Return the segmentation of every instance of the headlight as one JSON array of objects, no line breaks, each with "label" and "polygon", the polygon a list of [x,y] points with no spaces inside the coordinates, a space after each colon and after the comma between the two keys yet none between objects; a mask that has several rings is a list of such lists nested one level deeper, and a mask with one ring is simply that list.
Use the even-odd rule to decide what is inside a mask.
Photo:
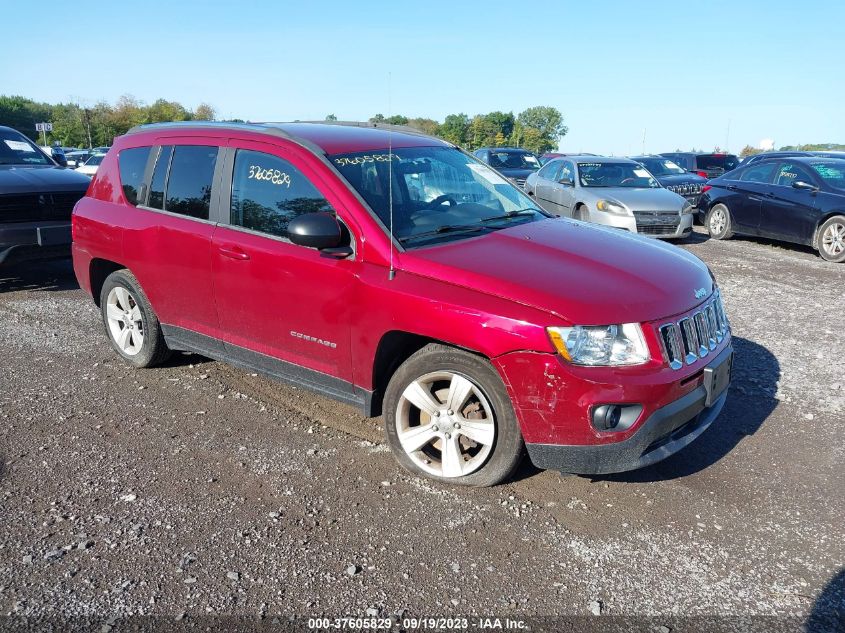
[{"label": "headlight", "polygon": [[554,327],[547,328],[550,339],[557,350],[566,360],[574,364],[589,366],[614,366],[643,364],[651,358],[639,324],[630,323],[621,325],[595,326]]},{"label": "headlight", "polygon": [[682,214],[688,214],[692,213],[692,208],[693,210],[692,204],[688,201],[687,200],[682,208],[681,213]]},{"label": "headlight", "polygon": [[610,200],[602,199],[597,202],[596,207],[601,211],[624,215],[628,214],[627,213],[627,209],[622,205],[617,202]]}]

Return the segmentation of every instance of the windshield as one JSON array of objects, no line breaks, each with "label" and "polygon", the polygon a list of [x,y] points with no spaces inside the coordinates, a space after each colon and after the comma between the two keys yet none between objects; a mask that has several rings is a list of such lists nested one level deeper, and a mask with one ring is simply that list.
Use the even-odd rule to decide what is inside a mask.
[{"label": "windshield", "polygon": [[685,170],[669,159],[661,158],[641,158],[643,159],[635,159],[646,168],[652,175],[657,177],[684,174]]},{"label": "windshield", "polygon": [[727,172],[733,170],[739,165],[739,161],[736,156],[725,154],[713,154],[711,155],[699,155],[696,159],[698,168],[704,170],[717,170],[722,169]]},{"label": "windshield", "polygon": [[105,157],[105,155],[94,155],[85,162],[85,166],[96,166],[100,165]]},{"label": "windshield", "polygon": [[830,160],[832,161],[816,162],[811,163],[812,167],[827,184],[838,189],[845,189],[845,161],[841,160]]},{"label": "windshield", "polygon": [[390,198],[392,193],[394,234],[401,243],[411,246],[457,239],[547,217],[525,194],[484,164],[453,148],[443,147],[423,147],[376,151],[336,155],[329,157],[332,163],[379,217],[385,226],[390,226]]},{"label": "windshield", "polygon": [[637,163],[597,162],[577,163],[580,181],[582,187],[615,187],[638,188],[659,188],[660,186],[647,170]]},{"label": "windshield", "polygon": [[534,155],[530,153],[522,151],[494,150],[490,150],[489,159],[489,164],[497,170],[510,169],[533,170],[538,170],[541,165],[539,159]]},{"label": "windshield", "polygon": [[33,144],[22,135],[13,131],[7,130],[0,130],[0,164],[11,165],[53,165],[53,162],[49,159]]}]

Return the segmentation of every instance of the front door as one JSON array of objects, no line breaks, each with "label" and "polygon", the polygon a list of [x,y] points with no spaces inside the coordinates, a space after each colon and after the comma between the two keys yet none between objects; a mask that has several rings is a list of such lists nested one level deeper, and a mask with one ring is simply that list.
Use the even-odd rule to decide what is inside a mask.
[{"label": "front door", "polygon": [[[324,256],[316,249],[295,245],[287,239],[287,223],[297,215],[314,212],[334,212],[340,207],[332,191],[317,175],[304,153],[296,149],[254,142],[232,141],[227,157],[226,184],[232,184],[228,193],[225,186],[221,205],[229,209],[228,224],[221,224],[214,236],[212,248],[214,291],[220,325],[226,351],[232,360],[269,365],[261,368],[272,372],[277,370],[297,372],[299,367],[351,383],[350,332],[352,297],[357,283],[355,258],[335,259]],[[304,383],[314,382],[315,374],[305,372]]]}]

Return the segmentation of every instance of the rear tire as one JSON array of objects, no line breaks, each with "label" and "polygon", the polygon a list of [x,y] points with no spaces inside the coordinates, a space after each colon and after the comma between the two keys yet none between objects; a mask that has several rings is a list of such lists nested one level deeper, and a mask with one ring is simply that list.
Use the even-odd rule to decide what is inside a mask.
[{"label": "rear tire", "polygon": [[717,240],[729,239],[733,235],[732,226],[732,222],[730,212],[724,204],[718,203],[711,207],[706,216],[705,222],[705,226],[710,237]]},{"label": "rear tire", "polygon": [[157,317],[134,275],[125,268],[111,273],[103,283],[100,298],[101,313],[107,336],[115,352],[128,363],[139,368],[151,367],[160,364],[169,358],[171,352],[167,346]]},{"label": "rear tire", "polygon": [[833,216],[823,223],[819,229],[818,248],[820,256],[826,260],[835,263],[841,263],[845,262],[845,216]]},{"label": "rear tire", "polygon": [[498,373],[488,361],[466,351],[439,344],[430,344],[415,353],[399,367],[392,377],[385,392],[384,407],[385,431],[387,442],[400,465],[411,473],[446,483],[471,486],[492,486],[508,478],[520,464],[524,454],[524,443],[508,393]]}]

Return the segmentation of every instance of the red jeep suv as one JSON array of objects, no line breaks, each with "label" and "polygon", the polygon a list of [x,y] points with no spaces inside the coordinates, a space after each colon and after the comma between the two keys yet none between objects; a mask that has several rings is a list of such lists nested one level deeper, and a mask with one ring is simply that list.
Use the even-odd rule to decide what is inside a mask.
[{"label": "red jeep suv", "polygon": [[726,399],[732,360],[730,329],[713,276],[699,259],[679,248],[616,230],[549,216],[500,174],[451,144],[403,129],[367,124],[276,124],[182,123],[140,126],[115,142],[73,214],[73,261],[78,280],[100,307],[106,333],[116,353],[137,368],[163,362],[173,350],[184,350],[231,363],[357,406],[369,415],[384,414],[387,441],[400,464],[413,473],[459,484],[492,485],[510,476],[526,451],[535,465],[575,473],[613,473],[652,464],[688,445],[714,421]]}]

